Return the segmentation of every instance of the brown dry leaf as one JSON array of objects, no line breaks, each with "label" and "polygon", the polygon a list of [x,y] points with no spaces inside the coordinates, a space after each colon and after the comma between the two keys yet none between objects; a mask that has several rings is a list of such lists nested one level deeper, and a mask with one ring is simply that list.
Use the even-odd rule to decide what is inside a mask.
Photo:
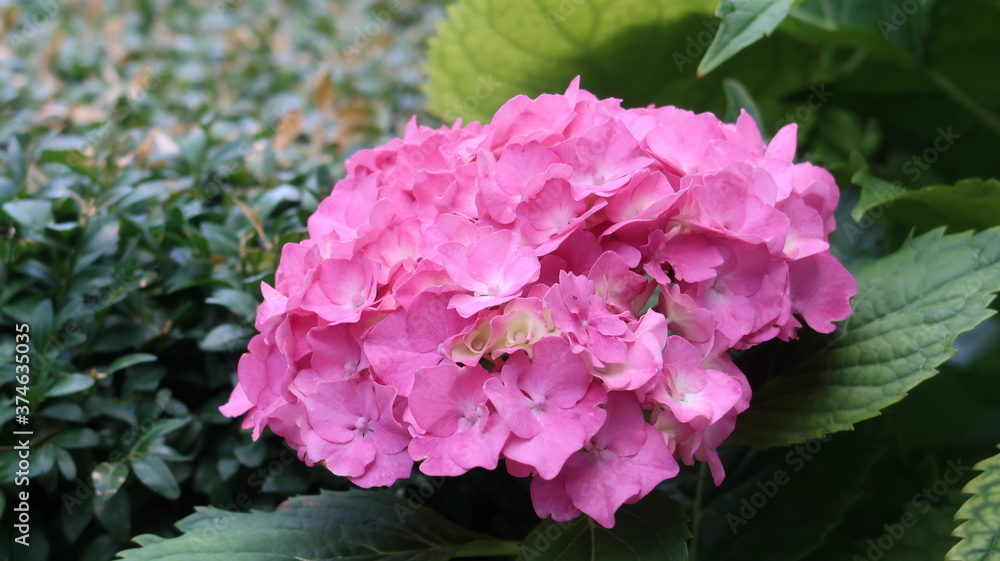
[{"label": "brown dry leaf", "polygon": [[109,16],[104,23],[104,44],[107,50],[108,57],[113,61],[120,62],[128,56],[123,37],[126,26],[125,18],[121,16]]},{"label": "brown dry leaf", "polygon": [[276,151],[282,151],[288,147],[301,134],[303,117],[301,109],[294,109],[287,112],[281,119],[277,130],[273,140],[273,145]]},{"label": "brown dry leaf", "polygon": [[2,14],[3,26],[5,31],[13,30],[19,25],[20,17],[20,7],[16,4],[12,4],[5,7]]},{"label": "brown dry leaf", "polygon": [[317,162],[321,159],[326,139],[326,126],[322,123],[318,123],[313,127],[310,139],[310,145],[309,156],[311,160]]},{"label": "brown dry leaf", "polygon": [[135,154],[136,160],[140,167],[145,167],[151,158],[155,161],[160,161],[176,154],[180,154],[180,147],[176,142],[163,132],[158,129],[153,129],[140,145]]},{"label": "brown dry leaf", "polygon": [[256,210],[249,207],[236,196],[232,196],[231,199],[237,206],[252,225],[260,239],[262,244],[267,251],[272,250],[272,245],[266,236],[260,215]]},{"label": "brown dry leaf", "polygon": [[93,106],[80,104],[71,106],[68,113],[69,120],[75,124],[93,124],[105,120],[108,116],[102,111]]},{"label": "brown dry leaf", "polygon": [[35,113],[34,122],[41,123],[51,118],[59,120],[66,119],[69,114],[69,110],[66,105],[61,104],[50,101],[44,103]]},{"label": "brown dry leaf", "polygon": [[325,71],[320,78],[315,91],[315,104],[318,111],[322,114],[328,114],[332,111],[335,91],[330,71]]},{"label": "brown dry leaf", "polygon": [[65,30],[58,26],[52,33],[51,40],[48,44],[40,62],[38,67],[37,74],[40,78],[51,76],[50,70],[53,62],[66,35]]}]

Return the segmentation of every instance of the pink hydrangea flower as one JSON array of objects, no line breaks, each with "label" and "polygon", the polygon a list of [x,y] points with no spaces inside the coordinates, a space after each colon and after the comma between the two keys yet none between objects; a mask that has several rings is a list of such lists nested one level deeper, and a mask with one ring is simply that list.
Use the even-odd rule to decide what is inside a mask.
[{"label": "pink hydrangea flower", "polygon": [[673,107],[622,108],[618,100],[596,98],[573,81],[565,93],[513,98],[489,122],[430,129],[410,120],[402,137],[349,158],[346,173],[308,221],[308,240],[284,246],[273,286],[263,284],[254,337],[239,364],[239,382],[221,413],[241,417],[256,439],[266,425],[292,445],[309,465],[318,463],[364,487],[386,485],[408,476],[415,464],[427,475],[459,475],[473,468],[497,469],[502,461],[510,474],[532,478],[531,493],[537,514],[565,521],[583,513],[610,528],[621,505],[638,501],[685,463],[707,462],[717,484],[726,473],[717,451],[750,403],[751,386],[728,353],[776,338],[790,340],[804,326],[827,333],[850,314],[857,283],[828,249],[839,192],[831,174],[808,163],[794,163],[796,126],[783,127],[768,144],[746,112],[733,124]]}]

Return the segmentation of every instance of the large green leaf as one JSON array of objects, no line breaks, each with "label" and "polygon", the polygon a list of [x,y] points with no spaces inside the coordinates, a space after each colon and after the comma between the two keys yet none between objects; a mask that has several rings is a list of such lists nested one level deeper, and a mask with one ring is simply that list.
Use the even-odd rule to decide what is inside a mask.
[{"label": "large green leaf", "polygon": [[973,495],[959,510],[955,518],[964,522],[956,528],[953,535],[963,539],[948,554],[947,561],[1000,561],[1000,453],[980,462],[973,469],[983,472],[965,486],[962,492]]},{"label": "large green leaf", "polygon": [[1000,225],[1000,181],[993,179],[986,181],[978,179],[961,180],[953,186],[930,186],[917,190],[909,191],[874,177],[863,171],[854,176],[853,182],[862,187],[861,197],[851,214],[855,220],[860,221],[884,215],[907,230],[914,228],[922,232],[944,224],[952,231],[981,230]]},{"label": "large green leaf", "polygon": [[457,117],[488,121],[499,106],[513,96],[563,92],[574,76],[581,76],[581,86],[601,97],[620,97],[626,106],[675,105],[689,109],[722,111],[727,107],[722,78],[736,78],[773,110],[783,97],[832,80],[836,73],[826,59],[819,59],[819,47],[807,46],[776,33],[765,48],[750,47],[725,63],[726,73],[714,73],[699,80],[695,75],[697,64],[714,37],[718,22],[712,16],[715,0],[460,0],[448,8],[448,19],[438,26],[438,36],[430,41],[427,90],[429,109],[449,122]]},{"label": "large green leaf", "polygon": [[634,505],[626,505],[616,512],[616,526],[606,530],[584,515],[568,522],[544,521],[526,537],[516,561],[564,561],[585,559],[607,561],[684,561],[688,559],[686,519],[679,504],[663,493],[655,491]]},{"label": "large green leaf", "polygon": [[718,32],[698,66],[698,74],[704,76],[740,51],[772,32],[787,15],[794,0],[721,0],[716,13],[718,17],[723,18]]},{"label": "large green leaf", "polygon": [[839,434],[786,448],[776,448],[761,452],[747,451],[744,458],[727,464],[726,480],[701,508],[696,539],[698,558],[716,561],[768,561],[778,559],[785,561],[800,559],[821,545],[825,536],[843,520],[846,511],[862,494],[869,470],[881,453],[884,430],[881,426],[866,423],[853,432]]},{"label": "large green leaf", "polygon": [[426,507],[411,510],[405,499],[384,492],[352,490],[344,492],[325,492],[317,496],[302,496],[291,499],[273,512],[236,513],[216,508],[199,508],[197,513],[180,521],[177,525],[184,535],[168,540],[145,534],[134,539],[145,547],[123,551],[118,555],[131,561],[196,559],[200,561],[286,561],[308,560],[377,561],[445,561],[466,547],[486,555],[512,554],[513,545],[457,526]]},{"label": "large green leaf", "polygon": [[850,428],[853,424],[878,414],[881,409],[902,399],[908,390],[935,374],[935,368],[955,353],[951,346],[958,334],[971,329],[994,313],[986,308],[1000,286],[1000,229],[992,229],[976,235],[969,233],[947,236],[939,229],[907,242],[898,252],[880,260],[856,263],[852,268],[860,289],[853,302],[854,314],[829,336],[805,337],[798,344],[785,345],[780,356],[773,359],[767,382],[755,390],[750,409],[741,416],[733,440],[761,447],[792,444]]}]

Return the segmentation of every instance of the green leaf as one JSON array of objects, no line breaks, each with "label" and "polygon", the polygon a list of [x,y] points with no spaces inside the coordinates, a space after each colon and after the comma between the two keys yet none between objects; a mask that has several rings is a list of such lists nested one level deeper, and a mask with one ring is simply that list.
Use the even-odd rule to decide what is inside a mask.
[{"label": "green leaf", "polygon": [[93,180],[97,180],[98,176],[97,170],[94,167],[87,165],[88,159],[80,150],[67,149],[65,150],[44,150],[39,159],[39,163],[56,163],[64,166]]},{"label": "green leaf", "polygon": [[27,174],[27,168],[25,160],[25,155],[17,136],[10,135],[8,145],[4,160],[6,163],[11,176],[15,183],[23,186],[25,182]]},{"label": "green leaf", "polygon": [[177,499],[180,495],[180,489],[174,477],[166,463],[158,457],[146,453],[132,459],[130,463],[134,473],[147,487],[169,499]]},{"label": "green leaf", "polygon": [[727,102],[727,108],[724,120],[728,122],[735,122],[738,118],[740,114],[740,109],[745,110],[751,116],[761,129],[763,135],[767,136],[769,132],[766,128],[761,112],[749,91],[746,88],[740,81],[728,78],[723,81],[723,87],[725,91]]},{"label": "green leaf", "polygon": [[56,456],[56,462],[60,472],[66,480],[72,480],[76,477],[77,471],[75,462],[73,459],[71,454],[64,448],[58,448],[55,450]]},{"label": "green leaf", "polygon": [[89,428],[82,427],[64,430],[59,432],[50,438],[49,442],[68,449],[88,448],[96,446],[101,442],[97,432]]},{"label": "green leaf", "polygon": [[147,427],[143,425],[145,428],[137,440],[134,449],[140,452],[145,452],[158,439],[163,437],[172,432],[181,428],[186,425],[191,421],[192,417],[182,417],[184,418],[164,419],[157,420]]},{"label": "green leaf", "polygon": [[41,411],[40,415],[44,417],[74,422],[83,423],[87,421],[88,417],[81,407],[77,404],[65,401],[60,401],[47,406]]},{"label": "green leaf", "polygon": [[55,382],[45,394],[48,397],[57,397],[81,392],[88,389],[94,385],[95,381],[93,378],[82,374],[69,374],[71,375],[58,376]]},{"label": "green leaf", "polygon": [[108,367],[106,374],[109,375],[124,369],[138,364],[156,361],[157,357],[154,355],[146,353],[135,353],[126,355],[114,360]]},{"label": "green leaf", "polygon": [[686,540],[689,535],[684,514],[679,504],[660,491],[655,491],[636,504],[624,506],[617,511],[615,527],[609,529],[603,528],[586,515],[582,515],[569,522],[544,521],[529,534],[522,543],[517,561],[548,561],[585,559],[607,561],[685,561],[689,558]]},{"label": "green leaf", "polygon": [[199,127],[193,130],[186,139],[181,142],[180,149],[191,170],[196,173],[201,169],[206,157],[207,145],[207,137],[203,129]]},{"label": "green leaf", "polygon": [[721,0],[716,13],[722,20],[719,30],[698,66],[698,76],[704,76],[739,52],[771,32],[785,19],[794,0]]},{"label": "green leaf", "polygon": [[201,561],[295,561],[301,559],[359,561],[446,561],[468,544],[473,544],[482,555],[510,554],[512,547],[508,542],[499,542],[484,535],[460,527],[446,520],[428,507],[411,509],[405,499],[385,492],[352,490],[344,492],[324,492],[319,495],[292,498],[276,511],[240,513],[205,507],[176,524],[185,534],[173,539],[157,540],[142,536],[136,538],[145,547],[120,551],[119,556],[129,561],[146,561],[176,559],[197,559]]},{"label": "green leaf", "polygon": [[91,475],[94,486],[95,500],[95,510],[99,510],[109,500],[114,497],[124,483],[130,470],[126,464],[114,464],[107,462],[103,462],[95,467]]},{"label": "green leaf", "polygon": [[74,273],[80,272],[106,254],[114,252],[118,242],[120,225],[117,216],[101,216],[92,219],[88,222],[82,237],[82,244],[78,252],[79,256],[74,267]]},{"label": "green leaf", "polygon": [[220,289],[215,291],[211,297],[206,299],[206,303],[219,305],[228,309],[241,319],[245,318],[251,321],[256,317],[256,310],[259,303],[256,298],[244,291],[232,289]]},{"label": "green leaf", "polygon": [[243,325],[232,323],[223,323],[213,328],[198,345],[200,349],[207,352],[235,352],[244,348],[252,333],[252,328]]},{"label": "green leaf", "polygon": [[907,230],[914,228],[920,233],[941,225],[947,226],[950,231],[981,230],[1000,225],[1000,181],[993,179],[986,181],[978,179],[968,179],[960,181],[953,186],[930,186],[917,190],[908,191],[892,183],[874,177],[862,170],[852,178],[852,182],[862,187],[861,198],[851,213],[852,218],[860,222],[865,214],[873,218],[883,215]]},{"label": "green leaf", "polygon": [[427,68],[428,109],[448,121],[458,118],[487,121],[502,104],[518,94],[534,96],[544,93],[562,93],[575,76],[581,76],[581,87],[602,98],[622,98],[624,106],[673,105],[696,111],[724,111],[726,102],[721,80],[725,77],[737,79],[774,111],[783,106],[778,101],[801,93],[810,86],[831,82],[840,71],[820,57],[821,47],[792,40],[777,31],[765,45],[756,45],[735,56],[726,77],[716,72],[700,80],[695,77],[696,64],[712,40],[715,28],[711,14],[717,3],[713,0],[590,0],[586,2],[561,0],[460,0],[448,7],[448,18],[438,26],[438,37],[431,39]]},{"label": "green leaf", "polygon": [[741,417],[733,440],[759,447],[793,444],[852,427],[854,423],[877,415],[881,409],[902,399],[910,389],[936,373],[935,368],[955,353],[951,346],[958,334],[973,328],[994,313],[986,308],[1000,286],[1000,228],[973,235],[969,233],[946,236],[939,229],[907,242],[898,252],[880,260],[855,263],[851,268],[860,288],[853,302],[854,313],[829,336],[810,336],[806,332],[797,344],[785,344],[771,366],[767,382],[755,390],[751,406]]},{"label": "green leaf", "polygon": [[953,531],[953,535],[962,539],[948,554],[947,561],[997,561],[1000,557],[1000,453],[978,463],[973,469],[983,472],[965,486],[962,492],[973,495],[958,511],[955,517],[956,521],[965,521]]},{"label": "green leaf", "polygon": [[[862,494],[871,467],[882,452],[881,443],[884,429],[866,422],[853,432],[846,432],[786,448],[775,448],[762,452],[746,451],[746,459],[726,464],[726,479],[702,509],[696,537],[698,558],[716,561],[760,561],[800,559],[820,546],[827,534],[841,523],[847,511]],[[710,479],[710,474],[701,476]]]},{"label": "green leaf", "polygon": [[52,205],[50,201],[44,200],[16,200],[4,203],[0,208],[15,222],[26,230],[41,229],[53,220]]}]

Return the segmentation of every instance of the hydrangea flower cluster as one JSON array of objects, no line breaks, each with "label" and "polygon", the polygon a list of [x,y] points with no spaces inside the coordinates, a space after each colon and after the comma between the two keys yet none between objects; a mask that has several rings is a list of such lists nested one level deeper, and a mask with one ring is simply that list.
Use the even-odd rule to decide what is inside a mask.
[{"label": "hydrangea flower cluster", "polygon": [[789,340],[804,323],[823,333],[848,316],[856,282],[828,249],[839,192],[829,172],[807,163],[794,164],[796,126],[785,126],[766,146],[754,121],[744,112],[734,125],[673,107],[621,108],[619,99],[597,99],[573,82],[564,95],[516,96],[499,109],[491,123],[433,129],[409,123],[402,138],[348,159],[347,173],[308,221],[308,240],[284,246],[273,288],[265,283],[254,336],[239,364],[239,383],[222,412],[230,417],[246,414],[243,424],[257,438],[265,425],[288,441],[308,465],[318,463],[364,487],[388,485],[410,475],[414,462],[428,476],[454,476],[474,468],[497,469],[501,459],[511,475],[532,477],[531,494],[538,515],[568,521],[582,512],[609,528],[620,505],[637,501],[679,470],[678,462],[707,461],[717,484],[725,474],[716,451],[750,401],[750,386],[728,354],[774,338]]}]

